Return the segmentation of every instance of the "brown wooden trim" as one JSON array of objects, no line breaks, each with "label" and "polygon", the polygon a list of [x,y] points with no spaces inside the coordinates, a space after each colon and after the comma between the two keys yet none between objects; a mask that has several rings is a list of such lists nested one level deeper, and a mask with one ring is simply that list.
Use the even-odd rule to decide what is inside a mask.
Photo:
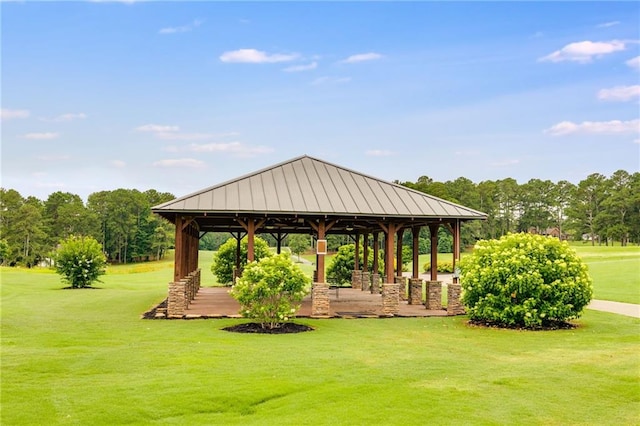
[{"label": "brown wooden trim", "polygon": [[417,279],[419,278],[419,236],[421,227],[415,225],[412,229],[412,253],[413,259],[412,278]]},{"label": "brown wooden trim", "polygon": [[431,281],[437,281],[437,268],[438,246],[438,236],[439,224],[430,224],[429,227],[430,231],[431,245],[431,253],[430,260],[431,268],[430,277]]}]

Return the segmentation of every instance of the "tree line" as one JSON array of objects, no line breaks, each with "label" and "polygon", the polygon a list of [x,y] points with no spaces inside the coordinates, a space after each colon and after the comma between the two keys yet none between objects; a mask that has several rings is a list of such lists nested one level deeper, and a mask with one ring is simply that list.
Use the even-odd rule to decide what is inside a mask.
[{"label": "tree line", "polygon": [[[586,240],[593,244],[608,244],[616,240],[623,245],[640,242],[640,174],[618,170],[608,177],[598,173],[592,174],[575,185],[565,180],[555,183],[549,180],[532,179],[521,185],[513,178],[475,183],[464,177],[441,183],[423,175],[415,182],[394,182],[410,188],[481,211],[488,215],[488,220],[465,222],[462,227],[461,237],[463,245],[471,245],[481,239],[497,238],[511,232],[532,232],[547,235],[552,229],[555,236],[576,240]],[[173,225],[151,213],[151,207],[175,198],[173,194],[160,192],[152,189],[143,192],[133,189],[120,189],[92,193],[84,203],[80,196],[66,192],[54,192],[44,201],[31,196],[23,197],[17,190],[0,188],[0,260],[2,264],[33,266],[47,261],[61,240],[71,235],[92,236],[101,243],[108,261],[119,263],[162,258],[168,248],[173,247],[174,235]],[[215,250],[229,238],[229,233],[206,234],[201,239],[201,249]],[[439,251],[450,251],[451,235],[442,227],[439,236]],[[341,245],[351,242],[348,237],[330,235],[330,249],[335,250]],[[420,237],[420,253],[430,251],[428,229],[424,228]],[[411,232],[404,232],[405,244],[411,245]],[[275,246],[275,239],[265,234],[265,240]]]},{"label": "tree line", "polygon": [[17,190],[0,188],[0,261],[5,265],[21,265],[30,267],[35,265],[49,263],[56,248],[61,241],[72,235],[93,236],[101,245],[109,262],[121,263],[162,258],[167,248],[173,246],[174,236],[173,225],[150,212],[151,207],[175,198],[172,194],[159,192],[153,189],[143,192],[133,189],[120,189],[96,192],[89,195],[86,204],[79,195],[60,191],[52,193],[43,201],[33,196],[23,197]]}]

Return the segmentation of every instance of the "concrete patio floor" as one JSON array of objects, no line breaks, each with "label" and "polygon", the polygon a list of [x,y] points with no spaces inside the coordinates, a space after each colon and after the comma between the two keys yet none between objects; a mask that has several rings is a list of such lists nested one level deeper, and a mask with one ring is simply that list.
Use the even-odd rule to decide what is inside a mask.
[{"label": "concrete patio floor", "polygon": [[[341,288],[329,290],[330,308],[330,317],[347,318],[372,318],[383,317],[382,308],[382,298],[380,294],[375,294],[357,289],[349,288]],[[229,295],[230,287],[202,287],[185,312],[185,318],[237,318],[242,317],[239,313],[240,307],[239,303]],[[424,305],[411,305],[402,300],[399,305],[399,313],[395,316],[402,317],[418,317],[447,316],[447,310],[427,310]],[[311,317],[311,298],[308,296],[303,299],[302,305],[296,316],[301,317]]]}]

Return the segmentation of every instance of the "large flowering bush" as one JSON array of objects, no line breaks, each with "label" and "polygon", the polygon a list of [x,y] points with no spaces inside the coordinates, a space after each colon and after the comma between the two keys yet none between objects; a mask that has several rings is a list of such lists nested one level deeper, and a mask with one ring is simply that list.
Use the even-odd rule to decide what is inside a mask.
[{"label": "large flowering bush", "polygon": [[105,273],[106,258],[102,250],[102,246],[92,237],[74,236],[72,235],[61,243],[56,252],[55,261],[56,272],[63,276],[63,280],[68,282],[74,288],[80,288],[89,287],[94,281],[98,281],[98,277]]},{"label": "large flowering bush", "polygon": [[275,329],[281,324],[294,318],[302,300],[306,293],[307,286],[311,280],[291,260],[288,254],[283,254],[265,257],[259,261],[249,263],[244,270],[242,276],[231,290],[231,294],[241,305],[241,314],[245,317],[256,319],[265,328]]},{"label": "large flowering bush", "polygon": [[463,292],[462,299],[472,320],[479,320],[505,326],[540,327],[558,321],[564,321],[578,317],[585,306],[590,302],[592,295],[592,281],[588,274],[587,267],[567,243],[554,238],[522,233],[506,235],[497,240],[480,240],[475,246],[472,254],[463,259],[460,265]]}]

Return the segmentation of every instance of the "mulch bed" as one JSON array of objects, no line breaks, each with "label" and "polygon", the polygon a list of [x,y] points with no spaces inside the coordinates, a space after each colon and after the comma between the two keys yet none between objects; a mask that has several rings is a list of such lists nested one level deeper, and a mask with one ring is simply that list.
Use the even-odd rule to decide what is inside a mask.
[{"label": "mulch bed", "polygon": [[515,326],[517,325],[511,326],[487,321],[469,320],[468,323],[471,326],[490,328],[515,329],[516,330],[541,331],[555,330],[564,329],[574,329],[578,327],[577,325],[568,322],[560,321],[550,321],[546,323],[541,326],[531,327]]},{"label": "mulch bed", "polygon": [[284,334],[305,332],[314,330],[312,327],[305,325],[293,323],[284,323],[275,329],[264,328],[258,323],[246,323],[227,327],[221,329],[229,332],[246,333],[271,334]]}]

